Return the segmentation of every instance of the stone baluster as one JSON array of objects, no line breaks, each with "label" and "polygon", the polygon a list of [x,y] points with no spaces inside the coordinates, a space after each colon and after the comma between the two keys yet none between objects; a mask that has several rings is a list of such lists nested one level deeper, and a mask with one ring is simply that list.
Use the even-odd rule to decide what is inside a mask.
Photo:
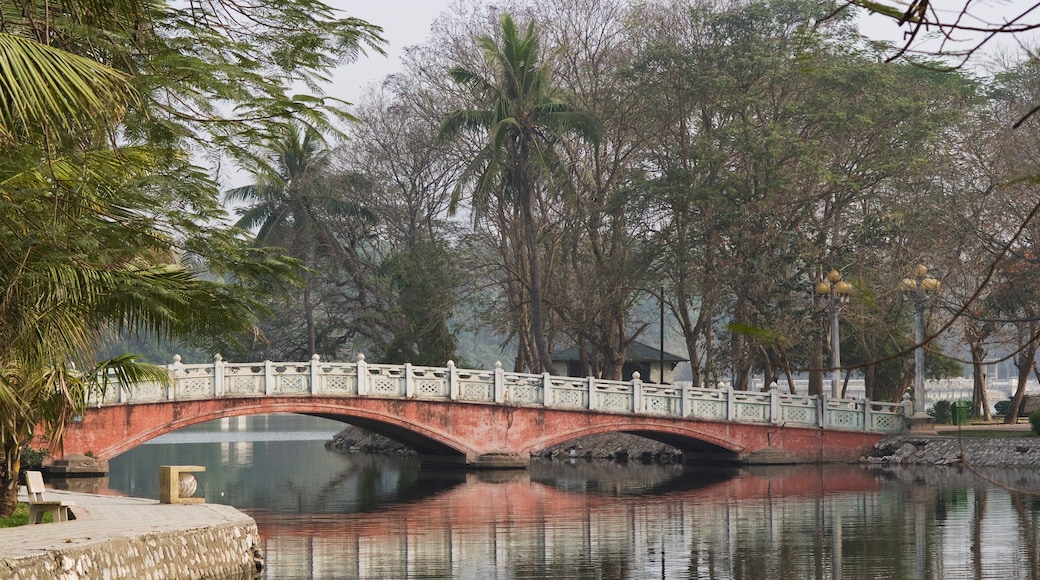
[{"label": "stone baluster", "polygon": [[214,368],[213,377],[214,397],[221,397],[224,393],[224,362],[222,357],[219,353],[214,356]]},{"label": "stone baluster", "polygon": [[731,384],[726,386],[726,395],[727,399],[726,410],[726,421],[732,421],[735,419],[735,413],[736,399],[734,390]]},{"label": "stone baluster", "polygon": [[275,382],[274,371],[274,366],[271,360],[264,360],[264,389],[265,395],[271,395],[274,391]]},{"label": "stone baluster", "polygon": [[636,370],[632,375],[632,407],[631,412],[636,413],[643,413],[643,401],[642,382],[640,379],[640,373]]},{"label": "stone baluster", "polygon": [[316,353],[312,355],[310,362],[310,393],[315,396],[320,390],[320,380],[319,376],[320,366],[320,355]]},{"label": "stone baluster", "polygon": [[357,355],[357,390],[360,397],[368,394],[368,375],[367,364],[365,361],[365,356],[362,352]]},{"label": "stone baluster", "polygon": [[447,372],[449,399],[453,401],[458,399],[459,393],[458,373],[454,362],[450,360],[447,363],[448,374]]},{"label": "stone baluster", "polygon": [[415,398],[415,386],[412,365],[406,362],[403,366],[403,372],[405,396],[408,398]]},{"label": "stone baluster", "polygon": [[588,401],[587,405],[589,410],[594,410],[596,407],[596,391],[595,389],[596,381],[595,377],[591,376],[591,375],[587,377],[588,387]]},{"label": "stone baluster", "polygon": [[827,398],[825,394],[821,393],[818,397],[817,401],[819,409],[818,417],[819,421],[819,427],[826,428],[827,424]]},{"label": "stone baluster", "polygon": [[496,403],[504,403],[504,373],[501,361],[496,361],[494,370],[493,401]]},{"label": "stone baluster", "polygon": [[182,358],[179,354],[175,354],[173,364],[168,367],[171,377],[171,381],[167,391],[167,399],[172,401],[175,397],[175,394],[178,388],[178,384],[184,375],[184,365],[182,362]]},{"label": "stone baluster", "polygon": [[773,424],[779,424],[781,419],[779,393],[776,383],[772,383],[769,389],[770,403],[770,422]]},{"label": "stone baluster", "polygon": [[548,405],[551,400],[551,396],[550,392],[552,387],[551,374],[547,372],[543,372],[542,381],[542,405],[544,406]]}]

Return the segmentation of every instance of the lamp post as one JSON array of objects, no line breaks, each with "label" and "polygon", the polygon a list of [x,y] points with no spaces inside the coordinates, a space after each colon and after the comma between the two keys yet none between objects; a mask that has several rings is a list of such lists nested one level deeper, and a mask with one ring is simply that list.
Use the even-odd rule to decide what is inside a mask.
[{"label": "lamp post", "polygon": [[839,271],[832,269],[826,276],[824,280],[817,282],[814,287],[815,295],[818,302],[825,302],[829,310],[832,360],[832,375],[831,394],[832,398],[840,398],[841,373],[839,324],[838,313],[840,306],[848,302],[852,286],[847,282],[843,281]]},{"label": "lamp post", "polygon": [[915,316],[914,338],[915,342],[914,355],[915,366],[914,387],[914,410],[912,420],[928,422],[929,418],[926,411],[926,401],[924,381],[924,311],[930,304],[933,296],[939,291],[940,283],[937,279],[928,276],[928,268],[921,264],[917,264],[913,269],[911,278],[905,278],[901,281],[900,286],[904,296],[914,300]]}]

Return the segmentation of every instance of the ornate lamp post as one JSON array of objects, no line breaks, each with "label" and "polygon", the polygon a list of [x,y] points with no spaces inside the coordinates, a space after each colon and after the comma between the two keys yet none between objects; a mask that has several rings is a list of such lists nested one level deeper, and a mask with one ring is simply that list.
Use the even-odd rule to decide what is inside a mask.
[{"label": "ornate lamp post", "polygon": [[825,280],[818,281],[814,287],[815,295],[818,303],[825,303],[829,310],[832,362],[832,373],[831,396],[839,399],[841,394],[840,387],[841,381],[840,342],[838,312],[840,307],[848,302],[852,286],[847,282],[843,281],[839,271],[832,269],[826,276]]},{"label": "ornate lamp post", "polygon": [[929,270],[923,265],[919,264],[914,267],[911,278],[904,278],[899,285],[905,297],[914,300],[915,316],[914,338],[915,342],[914,355],[915,366],[914,389],[914,412],[911,419],[915,422],[928,422],[929,418],[926,411],[926,401],[924,379],[924,311],[930,305],[935,294],[939,291],[940,283],[937,279],[927,276]]}]

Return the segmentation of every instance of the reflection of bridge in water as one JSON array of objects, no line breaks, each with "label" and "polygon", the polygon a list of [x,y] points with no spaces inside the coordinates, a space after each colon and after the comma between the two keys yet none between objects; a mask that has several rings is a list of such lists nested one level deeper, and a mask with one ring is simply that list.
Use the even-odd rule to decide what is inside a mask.
[{"label": "reflection of bridge in water", "polygon": [[844,461],[866,454],[883,434],[903,431],[907,406],[863,400],[791,395],[772,389],[765,393],[642,383],[637,374],[630,382],[506,372],[498,365],[491,371],[457,369],[451,362],[444,368],[369,364],[360,354],[356,363],[325,363],[317,357],[306,363],[227,363],[217,357],[213,364],[198,365],[170,364],[171,385],[138,384],[129,392],[112,390],[66,432],[64,453],[88,453],[104,460],[166,433],[201,422],[233,416],[274,413],[297,413],[337,419],[389,437],[416,449],[424,463],[484,467],[526,467],[533,452],[585,436],[621,432],[647,437],[682,449],[686,457],[757,463]]},{"label": "reflection of bridge in water", "polygon": [[[518,570],[557,570],[564,577],[577,577],[576,569],[590,570],[584,577],[651,577],[636,571],[655,570],[668,578],[727,577],[750,544],[776,550],[787,534],[818,535],[844,512],[885,511],[876,497],[879,486],[870,472],[844,467],[812,469],[776,467],[712,471],[660,479],[653,487],[670,491],[629,496],[614,489],[641,485],[618,476],[615,486],[601,482],[602,492],[567,492],[560,479],[584,479],[587,474],[566,475],[567,464],[535,462],[530,471],[496,475],[468,474],[464,484],[419,501],[386,506],[378,511],[349,514],[253,514],[264,538],[270,577],[381,577],[516,578]],[[591,570],[607,570],[616,565],[617,573],[592,574]],[[792,567],[813,566],[812,561],[790,562]],[[710,568],[690,573],[697,561]],[[642,479],[642,468],[628,473]]]}]

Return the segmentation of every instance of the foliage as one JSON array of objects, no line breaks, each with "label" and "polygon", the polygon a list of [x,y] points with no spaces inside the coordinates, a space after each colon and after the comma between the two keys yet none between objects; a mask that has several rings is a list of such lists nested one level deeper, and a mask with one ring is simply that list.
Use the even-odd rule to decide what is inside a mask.
[{"label": "foliage", "polygon": [[447,115],[441,128],[441,138],[445,141],[458,140],[471,133],[483,133],[485,137],[470,159],[454,193],[450,209],[457,210],[466,184],[472,184],[471,205],[476,219],[494,212],[498,217],[497,225],[510,254],[521,257],[508,267],[514,272],[507,281],[507,291],[516,305],[512,329],[521,339],[521,364],[536,373],[553,367],[545,330],[544,292],[546,283],[537,232],[542,219],[539,213],[543,203],[559,199],[573,189],[570,177],[556,146],[562,136],[573,135],[593,142],[599,134],[595,117],[557,97],[558,92],[551,82],[551,63],[542,60],[540,40],[533,19],[522,32],[507,13],[500,20],[500,40],[484,34],[476,39],[487,72],[460,66],[450,68],[448,75],[455,84],[469,90],[470,107],[453,111]]},{"label": "foliage", "polygon": [[48,451],[43,449],[37,449],[27,446],[22,449],[21,456],[21,466],[22,470],[37,470],[41,468],[45,459],[50,455]]},{"label": "foliage", "polygon": [[254,298],[264,281],[289,274],[290,262],[251,247],[224,226],[215,184],[193,161],[194,146],[201,143],[214,155],[248,160],[258,137],[295,114],[313,125],[326,126],[345,116],[336,106],[317,97],[294,97],[287,94],[296,82],[314,83],[339,59],[380,41],[377,29],[362,21],[334,19],[328,6],[307,0],[291,0],[262,7],[221,2],[199,5],[120,3],[28,2],[1,7],[0,50],[9,66],[0,77],[5,105],[0,116],[0,285],[5,289],[0,305],[0,494],[0,516],[13,511],[23,445],[38,436],[58,447],[69,419],[82,411],[89,398],[140,380],[167,380],[165,369],[139,363],[132,355],[117,355],[98,362],[95,357],[112,337],[122,334],[199,339],[249,328],[259,305]]},{"label": "foliage", "polygon": [[1029,414],[1029,420],[1031,427],[1032,432],[1037,435],[1040,435],[1040,410],[1034,411]]},{"label": "foliage", "polygon": [[1002,416],[1006,416],[1010,410],[1011,406],[1011,400],[1004,400],[998,402],[994,404],[994,410],[996,414]]},{"label": "foliage", "polygon": [[935,418],[935,422],[939,424],[947,424],[951,422],[952,416],[952,405],[950,401],[946,400],[940,400],[935,402],[929,414]]}]

